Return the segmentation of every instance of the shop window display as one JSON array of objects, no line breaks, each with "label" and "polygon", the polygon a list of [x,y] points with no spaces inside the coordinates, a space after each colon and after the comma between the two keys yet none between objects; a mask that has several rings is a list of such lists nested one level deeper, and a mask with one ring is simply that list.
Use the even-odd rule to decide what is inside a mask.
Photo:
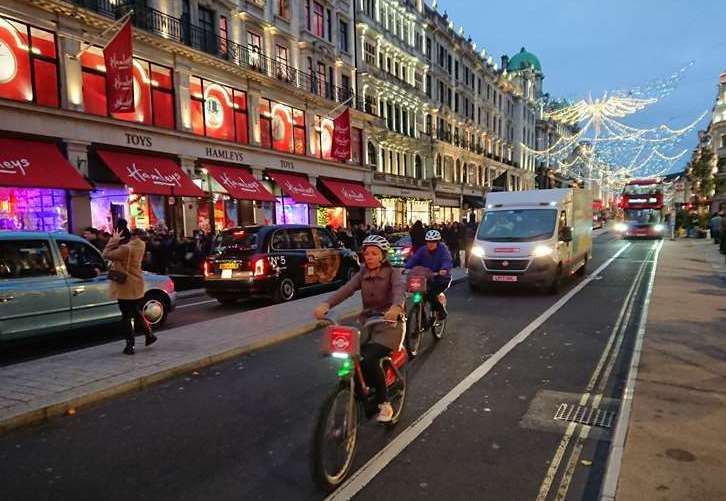
[{"label": "shop window display", "polygon": [[58,107],[60,102],[58,79],[58,65],[55,34],[0,16],[0,98],[34,103],[45,106]]},{"label": "shop window display", "polygon": [[97,185],[95,190],[90,194],[91,208],[92,226],[102,231],[112,232],[118,219],[129,219],[128,207],[129,197],[127,189],[123,186],[109,185]]},{"label": "shop window display", "polygon": [[334,126],[333,120],[316,115],[315,118],[313,139],[311,146],[311,156],[328,160],[333,160],[332,153],[332,142]]},{"label": "shop window display", "polygon": [[326,207],[319,207],[317,210],[317,219],[316,223],[320,226],[330,226],[335,229],[346,227],[346,209],[342,207],[334,207],[330,208]]},{"label": "shop window display", "polygon": [[260,138],[262,147],[300,155],[304,155],[306,150],[305,143],[305,116],[303,111],[269,99],[262,98],[259,105],[260,121]]},{"label": "shop window display", "polygon": [[0,189],[0,230],[54,231],[68,229],[67,195],[65,190],[22,188],[4,188]]},{"label": "shop window display", "polygon": [[275,205],[276,217],[276,224],[309,224],[309,209],[307,204],[297,204],[292,198],[286,197],[278,197]]},{"label": "shop window display", "polygon": [[249,143],[247,96],[245,92],[197,77],[190,77],[191,109],[192,129],[195,134],[244,144]]},{"label": "shop window display", "polygon": [[134,111],[126,113],[109,113],[107,100],[106,71],[102,50],[97,47],[90,47],[81,56],[84,108],[86,112],[102,116],[111,116],[116,119],[167,128],[175,128],[173,79],[171,68],[160,66],[138,58],[133,59]]}]

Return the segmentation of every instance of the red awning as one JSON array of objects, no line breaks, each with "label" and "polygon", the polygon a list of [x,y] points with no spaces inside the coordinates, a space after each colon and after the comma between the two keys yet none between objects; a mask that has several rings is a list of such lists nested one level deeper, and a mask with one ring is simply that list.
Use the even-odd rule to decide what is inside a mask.
[{"label": "red awning", "polygon": [[222,187],[234,198],[244,200],[275,201],[275,197],[246,169],[210,164],[202,164]]},{"label": "red awning", "polygon": [[378,208],[382,206],[376,198],[359,183],[334,179],[321,179],[320,180],[327,189],[330,190],[340,203],[347,207],[357,207]]},{"label": "red awning", "polygon": [[0,138],[0,186],[8,186],[81,190],[91,190],[92,188],[62,154],[54,144],[45,142],[20,139]]},{"label": "red awning", "polygon": [[284,194],[292,198],[297,203],[323,205],[332,205],[320,192],[315,189],[309,181],[307,175],[296,174],[292,174],[277,172],[268,172],[269,175],[280,187]]},{"label": "red awning", "polygon": [[119,178],[123,183],[132,188],[135,193],[174,196],[202,197],[205,195],[181,169],[179,165],[172,159],[130,153],[105,151],[99,150],[98,154],[106,164]]}]

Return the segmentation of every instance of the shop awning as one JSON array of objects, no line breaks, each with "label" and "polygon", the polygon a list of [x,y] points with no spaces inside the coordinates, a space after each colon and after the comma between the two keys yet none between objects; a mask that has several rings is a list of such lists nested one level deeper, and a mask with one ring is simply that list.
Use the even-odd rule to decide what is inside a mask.
[{"label": "shop awning", "polygon": [[479,196],[463,195],[463,202],[468,205],[470,209],[479,209],[484,207],[484,196]]},{"label": "shop awning", "polygon": [[244,200],[271,201],[275,201],[275,197],[246,169],[203,163],[202,167],[207,169],[214,178],[229,194],[233,198]]},{"label": "shop awning", "polygon": [[125,184],[138,194],[175,196],[204,197],[204,192],[196,186],[175,161],[166,158],[130,153],[98,150],[98,154],[104,162],[119,178]]},{"label": "shop awning", "polygon": [[281,189],[284,194],[292,198],[296,203],[322,205],[333,205],[317,190],[312,185],[309,181],[307,175],[282,173],[273,171],[267,173]]},{"label": "shop awning", "polygon": [[366,190],[362,184],[353,182],[334,179],[325,179],[321,178],[320,180],[324,186],[328,189],[341,204],[347,207],[355,207],[378,208],[382,207],[381,203],[367,190]]},{"label": "shop awning", "polygon": [[62,154],[54,144],[40,141],[5,138],[0,138],[0,186],[65,189],[76,190],[91,190],[92,188]]}]

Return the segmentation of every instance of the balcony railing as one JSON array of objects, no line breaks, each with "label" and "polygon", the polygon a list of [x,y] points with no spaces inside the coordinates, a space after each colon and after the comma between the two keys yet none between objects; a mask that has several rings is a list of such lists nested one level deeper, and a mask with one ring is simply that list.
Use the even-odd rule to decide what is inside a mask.
[{"label": "balcony railing", "polygon": [[133,23],[135,27],[183,44],[234,64],[282,81],[291,86],[308,91],[314,94],[342,104],[350,99],[350,106],[372,115],[377,115],[377,111],[372,104],[367,105],[362,97],[355,94],[354,89],[335,86],[325,80],[288,65],[281,61],[268,57],[258,47],[242,45],[208,30],[192,24],[184,16],[176,18],[132,0],[71,0],[71,2],[100,14],[117,19],[134,8]]}]

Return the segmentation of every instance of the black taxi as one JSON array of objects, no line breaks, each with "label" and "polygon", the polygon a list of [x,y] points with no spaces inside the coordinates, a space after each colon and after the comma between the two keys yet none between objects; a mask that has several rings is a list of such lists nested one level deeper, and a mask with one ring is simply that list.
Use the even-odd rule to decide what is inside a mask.
[{"label": "black taxi", "polygon": [[238,227],[225,230],[217,236],[211,254],[204,263],[204,281],[206,293],[223,304],[232,303],[239,299],[253,297],[270,297],[276,302],[290,301],[301,291],[346,283],[359,269],[359,260],[354,252],[343,247],[329,230],[325,228],[306,225],[266,225]]}]

